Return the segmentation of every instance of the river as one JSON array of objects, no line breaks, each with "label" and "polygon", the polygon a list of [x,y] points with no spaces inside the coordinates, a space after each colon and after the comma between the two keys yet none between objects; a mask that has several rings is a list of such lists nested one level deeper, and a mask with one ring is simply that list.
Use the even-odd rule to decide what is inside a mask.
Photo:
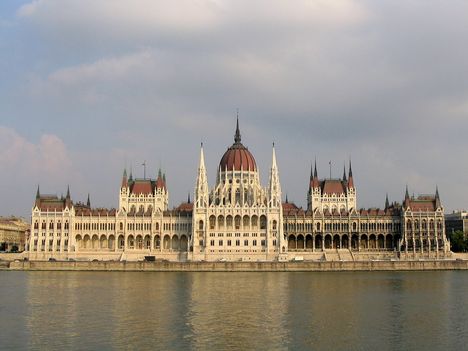
[{"label": "river", "polygon": [[468,271],[414,272],[250,273],[100,272],[20,272],[0,271],[0,348],[7,350],[217,350],[460,350],[468,348]]}]

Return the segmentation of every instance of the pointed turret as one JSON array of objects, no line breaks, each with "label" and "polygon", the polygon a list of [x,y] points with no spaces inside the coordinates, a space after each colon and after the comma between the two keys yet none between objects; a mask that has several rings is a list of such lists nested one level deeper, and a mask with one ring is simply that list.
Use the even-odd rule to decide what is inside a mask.
[{"label": "pointed turret", "polygon": [[37,200],[40,199],[40,189],[38,184],[37,188],[36,197]]},{"label": "pointed turret", "polygon": [[346,170],[345,166],[344,164],[343,175],[343,181],[346,182],[347,181]]},{"label": "pointed turret", "polygon": [[272,165],[270,170],[269,185],[269,203],[270,207],[277,207],[281,206],[281,187],[279,177],[279,173],[277,165],[275,149],[275,146],[273,142],[272,149]]},{"label": "pointed turret", "polygon": [[190,192],[188,192],[188,194],[187,203],[191,203]]},{"label": "pointed turret", "polygon": [[195,192],[195,206],[200,207],[204,207],[208,206],[208,184],[205,164],[204,157],[203,147],[203,143],[201,143],[200,154],[200,158],[199,162],[198,173]]},{"label": "pointed turret", "polygon": [[68,184],[67,186],[67,190],[66,199],[69,200],[70,200],[71,196],[70,195],[70,188]]},{"label": "pointed turret", "polygon": [[436,184],[435,200],[436,204],[436,208],[437,208],[441,207],[441,203],[439,195],[438,187]]},{"label": "pointed turret", "polygon": [[313,177],[311,172],[311,179],[310,188],[312,189],[317,188],[319,187],[319,183],[317,169],[316,160],[314,160],[314,168]]},{"label": "pointed turret", "polygon": [[385,210],[387,210],[390,206],[389,204],[388,193],[386,195],[385,206]]},{"label": "pointed turret", "polygon": [[408,187],[408,185],[406,185],[405,196],[403,203],[403,207],[406,208],[408,208],[410,205],[410,197]]},{"label": "pointed turret", "polygon": [[127,173],[126,169],[124,169],[123,174],[121,188],[128,187],[128,184]]},{"label": "pointed turret", "polygon": [[89,207],[91,207],[90,199],[90,195],[88,192],[87,203],[87,207],[91,208]]},{"label": "pointed turret", "polygon": [[351,160],[349,162],[349,169],[348,184],[348,188],[354,188],[354,184],[352,171],[352,167]]}]

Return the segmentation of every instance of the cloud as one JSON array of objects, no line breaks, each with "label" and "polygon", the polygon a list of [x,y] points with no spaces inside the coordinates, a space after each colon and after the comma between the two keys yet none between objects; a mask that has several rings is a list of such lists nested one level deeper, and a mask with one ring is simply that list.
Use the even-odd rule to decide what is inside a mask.
[{"label": "cloud", "polygon": [[463,175],[468,169],[461,161],[468,146],[465,136],[468,132],[468,48],[464,43],[468,34],[468,4],[461,2],[443,4],[437,1],[294,1],[169,1],[37,0],[22,6],[13,21],[23,35],[16,38],[23,46],[6,47],[2,52],[17,52],[18,56],[31,58],[23,63],[26,72],[8,87],[21,86],[18,90],[11,89],[0,97],[0,109],[8,107],[16,119],[8,122],[19,130],[27,125],[40,141],[42,125],[50,125],[66,143],[76,168],[85,173],[82,187],[106,194],[102,204],[115,205],[115,189],[105,187],[111,177],[119,178],[124,162],[139,164],[145,159],[156,166],[161,161],[171,177],[171,201],[175,203],[186,197],[186,190],[193,187],[198,152],[193,148],[204,140],[208,166],[214,171],[221,155],[232,139],[236,106],[240,108],[241,126],[245,143],[253,150],[264,176],[269,165],[272,139],[276,141],[283,188],[290,198],[305,200],[309,163],[316,155],[322,162],[322,176],[326,176],[328,160],[338,165],[352,155],[361,206],[380,205],[388,191],[391,198],[400,198],[406,183],[417,192],[431,192],[437,184],[449,207],[461,207],[466,196],[459,189],[468,187]]},{"label": "cloud", "polygon": [[62,188],[67,181],[78,179],[79,175],[75,173],[70,155],[65,144],[58,136],[51,134],[43,134],[37,143],[30,142],[11,128],[0,126],[0,164],[2,164],[2,171],[0,175],[0,182],[5,185],[2,189],[2,199],[14,199],[14,201],[3,201],[0,208],[1,212],[6,213],[10,211],[25,215],[27,209],[32,203],[35,187],[39,183],[43,185],[43,189],[52,189],[59,192],[57,185],[61,184]]}]

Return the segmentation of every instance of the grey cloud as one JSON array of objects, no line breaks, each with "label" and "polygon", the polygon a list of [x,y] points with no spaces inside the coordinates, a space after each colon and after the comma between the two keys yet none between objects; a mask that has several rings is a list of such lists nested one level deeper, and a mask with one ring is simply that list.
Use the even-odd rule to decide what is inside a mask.
[{"label": "grey cloud", "polygon": [[[84,171],[76,191],[90,189],[100,205],[115,206],[118,183],[125,162],[137,165],[146,159],[155,173],[160,161],[167,171],[172,203],[182,201],[193,187],[200,140],[205,142],[210,182],[214,181],[217,162],[231,142],[236,108],[241,108],[241,126],[245,144],[253,150],[265,180],[271,157],[271,142],[276,141],[283,191],[300,204],[304,205],[310,161],[318,157],[321,176],[328,176],[328,160],[333,160],[333,174],[341,175],[344,161],[352,157],[361,206],[381,206],[388,191],[392,200],[400,200],[406,183],[416,192],[432,192],[438,183],[447,209],[466,207],[466,197],[468,165],[463,161],[468,130],[468,49],[464,42],[468,34],[468,5],[462,2],[441,3],[436,1],[323,2],[305,1],[292,4],[279,1],[240,2],[216,1],[190,2],[195,11],[189,12],[166,2],[145,1],[147,11],[124,7],[124,2],[91,1],[86,8],[81,1],[70,1],[66,8],[61,1],[48,0],[20,10],[17,25],[23,28],[23,37],[42,43],[29,73],[35,79],[13,84],[22,88],[9,93],[7,105],[26,100],[28,106],[16,107],[17,119],[33,126],[58,134],[72,152],[76,166]],[[166,19],[161,17],[157,10],[170,11]]]}]

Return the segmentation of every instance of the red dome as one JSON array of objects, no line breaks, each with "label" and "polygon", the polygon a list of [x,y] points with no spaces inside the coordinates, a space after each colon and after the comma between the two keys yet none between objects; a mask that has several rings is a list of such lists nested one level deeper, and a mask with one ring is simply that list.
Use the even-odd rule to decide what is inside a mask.
[{"label": "red dome", "polygon": [[256,171],[257,169],[255,160],[253,156],[250,152],[241,142],[241,138],[238,124],[237,120],[237,126],[234,140],[235,142],[225,153],[222,158],[220,162],[220,167],[221,171],[234,171],[232,170],[239,171],[241,170],[246,171]]}]

